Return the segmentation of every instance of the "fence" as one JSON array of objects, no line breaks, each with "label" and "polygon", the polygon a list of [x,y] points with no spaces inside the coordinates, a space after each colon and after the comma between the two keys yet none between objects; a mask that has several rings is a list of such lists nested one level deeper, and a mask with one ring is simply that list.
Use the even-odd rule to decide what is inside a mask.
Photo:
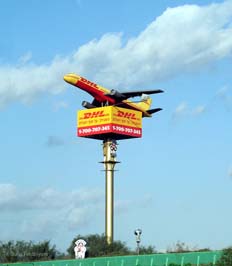
[{"label": "fence", "polygon": [[222,251],[213,251],[211,252],[200,252],[178,253],[152,254],[153,255],[126,256],[110,257],[92,258],[88,258],[81,260],[66,260],[44,261],[31,262],[8,264],[0,264],[0,266],[168,266],[174,264],[178,265],[183,266],[190,264],[195,266],[199,266],[203,264],[211,264],[216,266],[216,261],[221,257]]}]

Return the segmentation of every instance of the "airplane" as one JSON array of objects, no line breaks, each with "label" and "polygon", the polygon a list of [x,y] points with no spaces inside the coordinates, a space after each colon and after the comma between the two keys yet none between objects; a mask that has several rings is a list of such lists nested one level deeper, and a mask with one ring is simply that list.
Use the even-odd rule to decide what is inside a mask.
[{"label": "airplane", "polygon": [[[87,109],[99,107],[104,106],[118,106],[124,108],[132,109],[134,110],[141,111],[143,117],[151,117],[153,113],[159,112],[162,108],[149,109],[153,100],[147,95],[150,94],[162,93],[164,91],[159,89],[155,90],[134,91],[124,92],[120,92],[114,89],[110,90],[99,85],[80,76],[73,73],[71,73],[64,76],[64,80],[68,83],[77,87],[85,91],[95,98],[92,103],[85,101],[82,102],[82,106]],[[133,102],[127,99],[133,97],[137,96],[141,96],[141,101],[137,102]]]}]

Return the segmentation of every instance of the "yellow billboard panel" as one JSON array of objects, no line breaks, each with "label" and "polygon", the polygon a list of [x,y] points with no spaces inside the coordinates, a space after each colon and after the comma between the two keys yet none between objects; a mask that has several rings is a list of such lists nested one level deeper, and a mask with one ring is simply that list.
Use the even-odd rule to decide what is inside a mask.
[{"label": "yellow billboard panel", "polygon": [[99,125],[103,124],[110,123],[111,117],[111,109],[108,107],[102,107],[98,108],[95,108],[83,110],[78,111],[77,116],[77,124],[78,128],[92,125]]},{"label": "yellow billboard panel", "polygon": [[[136,137],[141,137],[142,133],[142,113],[139,111],[112,106],[108,106],[106,107],[102,107],[83,110],[78,111],[77,116],[77,120],[78,136],[89,137],[93,138],[94,134],[99,140],[99,134],[110,134],[117,139],[123,139],[125,134],[125,138]],[[104,136],[101,136],[100,139],[104,139]]]},{"label": "yellow billboard panel", "polygon": [[112,116],[111,118],[113,123],[120,125],[131,126],[139,128],[143,127],[142,126],[142,113],[139,111],[132,110],[123,108],[115,107],[113,107],[112,110]]}]

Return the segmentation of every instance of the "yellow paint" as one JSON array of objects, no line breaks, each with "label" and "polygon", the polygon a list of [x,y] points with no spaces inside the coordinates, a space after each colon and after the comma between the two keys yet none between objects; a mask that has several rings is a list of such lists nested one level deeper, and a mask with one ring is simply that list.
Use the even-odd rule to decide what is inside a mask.
[{"label": "yellow paint", "polygon": [[81,77],[77,75],[73,74],[67,74],[69,75],[65,75],[64,78],[65,81],[71,84],[76,84],[77,82]]},{"label": "yellow paint", "polygon": [[142,128],[142,112],[129,109],[121,108],[113,106],[108,106],[106,107],[102,107],[83,110],[81,110],[77,112],[77,127],[79,128],[81,127],[94,126],[106,124],[114,124],[139,128]]},{"label": "yellow paint", "polygon": [[[105,93],[110,93],[110,90],[101,86],[82,77],[73,73],[71,73],[64,76],[64,80],[69,83],[80,88],[78,84],[77,86],[77,82],[80,81],[86,84],[86,85],[90,85],[90,86],[95,88],[95,89]],[[143,113],[143,117],[149,117],[153,116],[146,111],[149,110],[152,102],[152,100],[149,96],[148,99],[142,101],[138,103],[135,103],[127,99],[128,100],[122,100],[122,103],[135,110],[140,111]]]}]

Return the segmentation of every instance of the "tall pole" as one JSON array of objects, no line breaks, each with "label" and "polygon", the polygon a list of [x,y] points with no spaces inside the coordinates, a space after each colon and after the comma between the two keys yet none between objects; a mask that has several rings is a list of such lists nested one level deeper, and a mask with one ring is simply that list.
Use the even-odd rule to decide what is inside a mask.
[{"label": "tall pole", "polygon": [[103,141],[103,150],[104,162],[103,160],[105,171],[105,234],[107,241],[108,244],[111,244],[113,242],[114,224],[114,168],[116,163],[118,163],[116,160],[116,156],[117,144],[116,140],[108,139],[107,139]]}]

